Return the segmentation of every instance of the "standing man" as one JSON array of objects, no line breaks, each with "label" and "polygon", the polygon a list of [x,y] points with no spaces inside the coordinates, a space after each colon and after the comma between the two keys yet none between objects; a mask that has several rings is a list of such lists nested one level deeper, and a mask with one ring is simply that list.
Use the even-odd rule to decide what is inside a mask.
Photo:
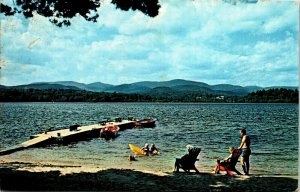
[{"label": "standing man", "polygon": [[240,132],[240,134],[242,138],[241,145],[240,143],[239,149],[242,149],[242,155],[241,162],[243,170],[246,176],[247,175],[249,174],[249,170],[250,166],[249,159],[251,153],[250,144],[250,138],[247,134],[246,136],[246,129],[242,129]]}]

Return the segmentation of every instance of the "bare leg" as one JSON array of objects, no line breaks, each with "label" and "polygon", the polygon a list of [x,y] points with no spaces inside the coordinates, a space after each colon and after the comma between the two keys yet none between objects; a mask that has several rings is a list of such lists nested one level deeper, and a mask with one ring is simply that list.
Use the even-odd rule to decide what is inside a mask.
[{"label": "bare leg", "polygon": [[196,167],[193,169],[197,172],[195,173],[200,173]]},{"label": "bare leg", "polygon": [[178,159],[176,159],[174,167],[174,172],[177,171],[175,172],[179,172],[179,163]]},{"label": "bare leg", "polygon": [[246,158],[245,159],[246,173],[244,174],[249,175],[250,163],[249,162],[249,158],[250,157]]},{"label": "bare leg", "polygon": [[232,171],[235,171],[238,175],[242,175],[236,168]]},{"label": "bare leg", "polygon": [[214,169],[214,172],[215,174],[219,174],[219,169],[220,171],[219,165],[220,167],[219,163],[217,163]]},{"label": "bare leg", "polygon": [[241,159],[241,164],[244,172],[247,176],[247,171],[246,164],[243,156]]}]

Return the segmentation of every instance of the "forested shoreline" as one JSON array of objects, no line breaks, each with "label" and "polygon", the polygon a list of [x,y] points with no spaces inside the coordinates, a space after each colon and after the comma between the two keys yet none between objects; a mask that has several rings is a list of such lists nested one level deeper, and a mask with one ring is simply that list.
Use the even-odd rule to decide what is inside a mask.
[{"label": "forested shoreline", "polygon": [[61,89],[14,89],[0,89],[0,102],[204,102],[227,103],[298,103],[298,89],[292,90],[290,89],[280,88],[265,90],[261,90],[254,92],[248,94],[244,96],[228,96],[207,94],[193,93],[188,93],[184,95],[181,94],[177,95],[176,94],[163,96],[152,96],[134,93],[134,94],[98,92],[93,92],[81,90]]}]

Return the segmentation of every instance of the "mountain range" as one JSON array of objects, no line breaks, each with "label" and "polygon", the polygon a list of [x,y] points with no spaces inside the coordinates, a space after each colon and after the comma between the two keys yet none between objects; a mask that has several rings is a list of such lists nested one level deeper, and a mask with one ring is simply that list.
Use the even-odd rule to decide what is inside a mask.
[{"label": "mountain range", "polygon": [[296,89],[299,87],[278,86],[270,87],[248,86],[243,87],[238,85],[224,84],[210,85],[202,82],[192,81],[180,79],[176,79],[168,81],[145,81],[137,82],[129,84],[125,84],[115,85],[98,82],[87,84],[70,81],[44,82],[40,82],[23,85],[12,86],[8,86],[0,85],[0,88],[30,89],[60,89],[79,90],[83,90],[95,92],[112,92],[133,94],[134,93],[153,96],[163,96],[175,94],[178,95],[183,95],[187,93],[204,94],[222,95],[235,96],[241,96],[246,95],[251,92],[266,89],[277,88]]}]

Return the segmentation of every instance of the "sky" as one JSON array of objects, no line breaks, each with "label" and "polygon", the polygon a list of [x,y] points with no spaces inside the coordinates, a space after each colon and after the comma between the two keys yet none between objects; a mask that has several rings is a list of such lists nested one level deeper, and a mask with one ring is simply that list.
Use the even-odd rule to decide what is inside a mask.
[{"label": "sky", "polygon": [[[160,0],[160,6],[159,15],[153,18],[149,17],[138,11],[121,11],[108,1],[104,0],[99,9],[98,23],[89,22],[80,17],[73,18],[69,27],[58,27],[49,22],[47,18],[36,15],[30,19],[25,19],[21,14],[9,17],[0,16],[1,22],[0,84],[9,86],[39,82],[72,81],[83,83],[101,82],[115,85],[143,81],[166,81],[174,79],[184,79],[207,83],[211,85],[220,84],[229,84],[245,86],[255,85],[264,87],[273,86],[298,86],[299,44],[299,2],[293,1],[275,1],[259,0],[255,3],[230,3],[220,0]],[[9,4],[13,0],[3,0]]]}]

